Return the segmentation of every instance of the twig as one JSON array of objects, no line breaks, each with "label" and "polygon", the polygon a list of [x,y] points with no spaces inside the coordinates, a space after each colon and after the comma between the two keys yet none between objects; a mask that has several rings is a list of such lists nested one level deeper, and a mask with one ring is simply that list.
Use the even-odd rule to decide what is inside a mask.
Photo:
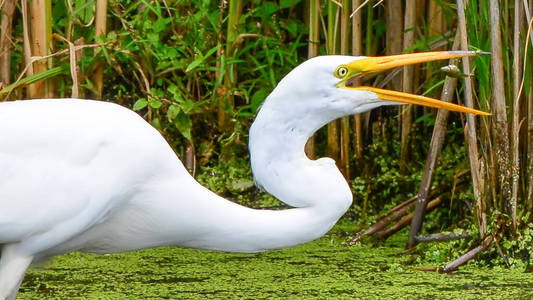
[{"label": "twig", "polygon": [[[413,218],[414,214],[413,213],[408,215],[403,218],[397,223],[392,226],[388,229],[375,233],[374,236],[375,239],[386,239],[386,238],[400,230],[409,224]],[[439,206],[442,202],[441,196],[429,202],[426,209],[426,213],[434,209]]]},{"label": "twig", "polygon": [[412,201],[407,205],[396,211],[395,211],[387,217],[371,226],[362,234],[365,235],[370,235],[375,233],[381,230],[387,226],[394,221],[404,216],[407,212],[410,209],[414,206],[416,202]]},{"label": "twig", "polygon": [[510,267],[509,261],[503,250],[500,245],[498,240],[493,236],[494,240],[494,243],[496,247],[498,252],[504,261],[507,267]]},{"label": "twig", "polygon": [[58,34],[54,34],[53,36],[58,39],[62,41],[67,43],[69,47],[69,51],[70,69],[71,77],[73,82],[72,86],[71,97],[74,98],[78,98],[79,96],[79,87],[77,70],[76,69],[77,65],[76,54],[75,45],[70,41],[63,37]]},{"label": "twig", "polygon": [[370,0],[366,0],[352,12],[349,17],[351,18],[361,9],[370,2]]},{"label": "twig", "polygon": [[494,237],[490,236],[485,240],[478,246],[469,251],[449,264],[443,268],[439,270],[439,272],[444,273],[449,273],[455,271],[457,268],[466,263],[470,260],[474,258],[480,253],[488,248],[492,245],[493,238]]},{"label": "twig", "polygon": [[440,233],[436,233],[423,236],[415,236],[415,238],[416,242],[420,243],[421,242],[438,242],[454,240],[467,238],[471,236],[468,233],[463,231],[462,233],[458,234],[453,233],[453,232],[448,234]]},{"label": "twig", "polygon": [[33,68],[31,60],[31,55],[32,57],[30,42],[29,34],[28,15],[27,0],[22,0],[21,2],[22,6],[23,38],[23,45],[25,61],[26,61],[27,65],[25,69],[28,73],[29,76],[33,75]]}]

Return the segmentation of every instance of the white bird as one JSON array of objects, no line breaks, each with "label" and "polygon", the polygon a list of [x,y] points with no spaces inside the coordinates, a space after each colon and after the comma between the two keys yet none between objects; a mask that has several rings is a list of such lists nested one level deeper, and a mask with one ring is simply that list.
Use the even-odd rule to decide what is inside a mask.
[{"label": "white bird", "polygon": [[264,102],[250,130],[249,143],[252,168],[256,182],[268,192],[294,208],[281,211],[255,210],[225,200],[202,186],[193,179],[160,133],[135,113],[118,105],[104,102],[74,99],[58,99],[5,102],[0,104],[0,229],[0,299],[14,299],[28,266],[34,261],[73,251],[112,253],[169,245],[234,252],[256,252],[289,247],[314,240],[325,234],[348,209],[352,201],[352,192],[331,158],[309,160],[304,153],[304,144],[314,132],[332,120],[345,116],[360,113],[386,104],[413,103],[471,113],[486,114],[479,111],[420,96],[368,87],[351,88],[350,83],[357,76],[406,64],[478,54],[474,52],[433,52],[383,57],[322,56],[306,61],[286,75]]}]

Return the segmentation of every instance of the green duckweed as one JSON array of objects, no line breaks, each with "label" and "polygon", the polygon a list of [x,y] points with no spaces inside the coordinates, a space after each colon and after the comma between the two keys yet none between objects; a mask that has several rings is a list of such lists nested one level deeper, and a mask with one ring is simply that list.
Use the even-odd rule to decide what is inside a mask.
[{"label": "green duckweed", "polygon": [[19,299],[481,299],[533,299],[533,273],[525,273],[523,268],[506,269],[481,267],[475,263],[464,266],[459,271],[449,275],[416,270],[431,265],[407,265],[401,242],[392,245],[380,246],[361,245],[347,246],[345,237],[330,235],[311,243],[284,250],[253,254],[226,253],[171,247],[144,250],[121,254],[99,255],[72,253],[56,257],[44,265],[32,267],[28,272],[19,293]]}]

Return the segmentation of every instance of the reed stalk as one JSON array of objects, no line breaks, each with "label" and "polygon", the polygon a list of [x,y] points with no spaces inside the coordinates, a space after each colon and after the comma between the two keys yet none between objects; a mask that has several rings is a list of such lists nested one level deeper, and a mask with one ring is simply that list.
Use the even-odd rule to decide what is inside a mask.
[{"label": "reed stalk", "polygon": [[[388,0],[385,4],[387,24],[386,41],[386,55],[400,54],[402,51],[402,36],[403,22],[402,18],[403,14],[402,0]],[[402,76],[397,75],[394,80],[391,81],[392,88],[395,90],[401,90],[402,86]]]},{"label": "reed stalk", "polygon": [[[484,236],[486,231],[487,226],[485,206],[485,203],[482,192],[484,189],[483,182],[486,182],[481,176],[480,170],[481,166],[479,159],[477,144],[477,137],[475,121],[473,115],[467,113],[466,118],[467,122],[465,131],[471,170],[473,185],[474,196],[477,208],[477,217],[480,236]],[[463,0],[457,0],[458,25],[461,38],[461,50],[468,50],[469,46],[467,32],[467,28],[464,4]],[[467,107],[473,107],[473,86],[470,76],[466,76],[464,79],[464,102]],[[470,74],[471,70],[470,65],[470,61],[468,57],[464,57],[462,60],[463,66],[463,73]]]},{"label": "reed stalk", "polygon": [[[438,2],[434,0],[429,1],[427,16],[428,14],[428,22],[427,35],[429,42],[433,38],[443,35],[445,30],[444,28],[443,11],[442,6]],[[426,68],[426,80],[428,81],[432,78],[434,68]],[[441,46],[431,50],[441,50],[445,49]],[[431,109],[424,107],[424,111],[428,111]]]},{"label": "reed stalk", "polygon": [[522,78],[522,59],[521,30],[521,26],[523,19],[521,0],[515,0],[514,15],[513,38],[513,108],[511,136],[511,165],[512,163],[511,176],[512,180],[510,205],[511,215],[512,231],[516,233],[517,227],[517,207],[520,170],[520,160],[519,156],[520,146],[520,106],[521,90],[520,85]]},{"label": "reed stalk", "polygon": [[[337,4],[330,0],[327,3],[328,14],[327,19],[327,54],[337,54],[336,47],[337,49],[337,19],[339,8]],[[337,161],[339,161],[339,154],[340,150],[339,145],[339,131],[338,120],[330,122],[327,126],[327,155]]]},{"label": "reed stalk", "polygon": [[[228,117],[226,111],[230,111],[233,110],[234,104],[234,97],[231,91],[232,87],[237,81],[236,70],[228,64],[227,67],[232,69],[226,70],[224,77],[224,82],[225,96],[220,101],[218,111],[218,126],[224,131],[228,131],[227,122]],[[242,12],[242,0],[229,0],[228,17],[227,22],[226,43],[225,52],[226,58],[233,57],[234,45],[239,33],[238,30],[238,26]]]},{"label": "reed stalk", "polygon": [[[51,27],[52,23],[51,16],[51,0],[31,0],[29,10],[31,17],[31,21],[29,25],[29,30],[31,37],[31,42],[30,46],[31,50],[31,56],[46,56],[51,53]],[[43,98],[52,96],[53,92],[50,88],[49,81],[41,81],[33,84],[33,88],[28,89],[30,98]],[[46,61],[37,61],[33,63],[33,74],[41,73],[47,70],[51,65],[51,58]]]},{"label": "reed stalk", "polygon": [[[32,55],[30,40],[30,27],[28,19],[29,17],[28,0],[21,0],[21,8],[23,28],[23,43],[24,61],[27,66],[26,76],[30,77],[34,75],[33,69],[33,65],[31,57]],[[27,97],[30,98],[36,93],[35,89],[35,85],[32,84],[27,86]]]},{"label": "reed stalk", "polygon": [[[95,19],[95,39],[105,37],[106,33],[107,16],[107,12],[108,0],[97,0],[96,4]],[[95,88],[95,96],[98,100],[102,98],[103,84],[104,67],[105,67],[103,62],[99,62],[96,67],[92,77],[92,81]],[[100,50],[96,49],[95,54]]]},{"label": "reed stalk", "polygon": [[12,27],[13,16],[15,11],[16,5],[16,0],[5,0],[1,8],[1,16],[2,14],[0,29],[0,85],[6,86],[10,84],[11,70],[11,51]]},{"label": "reed stalk", "polygon": [[[348,180],[350,176],[350,117],[345,117],[340,120],[341,126],[340,145],[341,143],[340,152],[340,165],[344,175]],[[351,26],[349,17],[351,13],[351,0],[342,0],[341,16],[340,29],[340,54],[345,55],[349,55],[350,53],[349,49],[350,43],[350,34]]]},{"label": "reed stalk", "polygon": [[[320,0],[309,0],[309,28],[308,51],[308,58],[314,57],[318,55],[318,50],[320,42],[319,32],[320,4]],[[313,135],[306,144],[305,152],[312,160],[315,156],[315,138]]]},{"label": "reed stalk", "polygon": [[[526,167],[527,179],[527,186],[526,195],[527,209],[533,217],[533,84],[530,84],[527,99],[527,137],[525,141],[527,146],[526,155],[527,163]],[[533,0],[524,0],[523,3],[526,22],[528,25],[529,39],[524,42],[531,45],[527,47],[533,46],[533,36],[530,31],[533,20],[532,14],[533,4]],[[530,64],[533,59],[533,53],[530,51],[526,57]],[[533,78],[533,68],[529,68],[529,73]],[[530,220],[533,220],[532,216]]]},{"label": "reed stalk", "polygon": [[[400,173],[406,174],[409,157],[409,139],[412,123],[412,106],[410,105],[400,106],[401,116],[401,134]],[[416,0],[406,0],[406,4],[404,20],[403,49],[405,51],[414,44],[415,38],[416,14]],[[403,73],[402,90],[405,92],[412,93],[414,89],[414,66],[403,66]]]},{"label": "reed stalk", "polygon": [[493,141],[499,185],[501,196],[501,202],[500,207],[504,207],[508,204],[513,205],[512,203],[505,203],[511,200],[512,194],[512,189],[511,185],[512,179],[511,165],[509,155],[509,125],[507,121],[506,94],[504,82],[504,65],[500,25],[500,13],[499,2],[496,0],[490,0],[489,5],[491,48],[491,70],[492,92],[492,124],[494,136]]},{"label": "reed stalk", "polygon": [[[361,11],[359,10],[353,15],[352,20],[352,55],[357,56],[363,56],[362,41],[362,20]],[[354,115],[354,131],[353,129],[354,137],[353,136],[354,143],[354,152],[356,158],[362,158],[363,148],[363,137],[362,114]],[[352,0],[352,7],[356,8],[360,6],[361,2],[360,0]]]}]

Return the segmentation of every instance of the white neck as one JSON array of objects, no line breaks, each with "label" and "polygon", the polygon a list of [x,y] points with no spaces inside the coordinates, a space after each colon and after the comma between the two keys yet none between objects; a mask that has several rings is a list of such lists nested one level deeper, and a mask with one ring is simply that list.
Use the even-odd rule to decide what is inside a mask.
[{"label": "white neck", "polygon": [[304,152],[305,143],[314,132],[330,120],[318,120],[311,126],[302,126],[298,121],[280,120],[285,114],[273,112],[263,106],[250,131],[250,154],[255,179],[260,186],[280,200],[296,208],[279,211],[265,210],[254,210],[223,200],[210,192],[205,192],[204,199],[211,198],[209,210],[215,213],[208,216],[212,222],[210,228],[205,228],[206,235],[197,235],[196,239],[187,244],[187,246],[228,251],[252,252],[289,247],[317,239],[329,231],[349,207],[352,201],[352,194],[346,181],[331,159],[325,158],[314,161],[309,160]]}]

